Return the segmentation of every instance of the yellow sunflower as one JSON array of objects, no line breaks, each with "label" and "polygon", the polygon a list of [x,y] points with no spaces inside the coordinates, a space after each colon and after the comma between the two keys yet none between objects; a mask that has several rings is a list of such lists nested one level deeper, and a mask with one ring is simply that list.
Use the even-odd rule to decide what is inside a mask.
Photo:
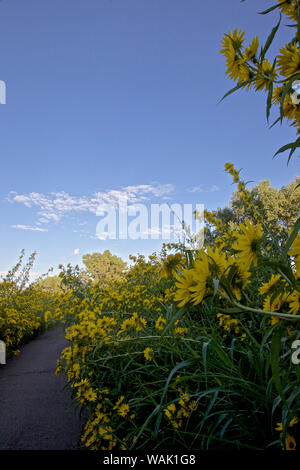
[{"label": "yellow sunflower", "polygon": [[251,60],[256,54],[259,46],[259,42],[258,37],[254,37],[252,41],[247,48],[246,47],[243,53],[243,55],[244,59],[247,61]]},{"label": "yellow sunflower", "polygon": [[232,279],[231,280],[231,289],[234,294],[238,300],[241,300],[242,296],[242,291],[250,282],[250,278],[251,274],[248,270],[248,267],[243,264],[237,264],[236,263],[234,259],[230,260],[227,261],[231,264],[236,264],[236,268],[237,268],[235,273]]},{"label": "yellow sunflower", "polygon": [[[268,311],[274,312],[278,311],[282,308],[283,304],[289,301],[290,295],[291,294],[285,292],[278,295],[271,301],[272,297],[270,293],[265,299],[263,303],[263,310]],[[276,316],[272,316],[271,319],[271,324],[273,325],[279,323],[280,319]]]},{"label": "yellow sunflower", "polygon": [[286,1],[288,2],[283,2],[283,0],[278,0],[276,1],[282,5],[278,6],[282,13],[283,13],[291,20],[297,21],[297,15],[298,1],[292,0]]},{"label": "yellow sunflower", "polygon": [[191,300],[191,296],[190,287],[193,285],[194,281],[193,276],[191,270],[185,268],[182,275],[179,274],[175,275],[175,277],[177,281],[175,285],[177,289],[174,296],[174,300],[181,303],[179,303],[179,307],[181,307],[187,303]]},{"label": "yellow sunflower", "polygon": [[263,295],[267,293],[275,286],[277,282],[280,278],[280,276],[279,274],[275,275],[272,274],[271,278],[267,282],[263,283],[261,287],[259,288],[259,292],[262,296]]},{"label": "yellow sunflower", "polygon": [[295,118],[295,114],[297,109],[297,105],[293,103],[292,99],[291,99],[290,95],[287,94],[284,100],[283,105],[283,113],[286,118],[290,120],[291,120]]},{"label": "yellow sunflower", "polygon": [[229,30],[227,34],[225,34],[221,42],[222,49],[220,51],[226,58],[232,54],[232,48],[237,50],[241,49],[243,45],[245,34],[246,33],[240,30],[236,29],[232,32]]},{"label": "yellow sunflower", "polygon": [[246,219],[244,224],[241,223],[239,226],[242,232],[242,234],[235,232],[237,240],[232,246],[239,252],[237,256],[239,262],[243,264],[248,268],[252,264],[257,265],[257,256],[259,252],[260,244],[262,237],[261,225],[259,223],[255,227],[249,219]]},{"label": "yellow sunflower", "polygon": [[274,82],[277,78],[276,68],[273,71],[273,67],[271,63],[266,59],[264,59],[263,63],[258,67],[255,86],[256,90],[263,90],[267,91],[270,87],[273,81]]},{"label": "yellow sunflower", "polygon": [[165,327],[166,323],[166,319],[161,316],[159,316],[155,323],[155,328],[158,330],[162,331]]},{"label": "yellow sunflower", "polygon": [[274,88],[272,99],[272,103],[275,104],[279,104],[281,101],[282,92],[284,87],[282,86],[278,86]]},{"label": "yellow sunflower", "polygon": [[220,52],[225,56],[227,68],[226,72],[232,80],[247,80],[249,76],[248,66],[245,63],[245,59],[242,55],[241,49],[243,45],[245,33],[237,29],[232,32],[230,31],[225,35],[221,42],[222,48]]},{"label": "yellow sunflower", "polygon": [[225,253],[221,253],[221,249],[217,248],[213,249],[209,246],[207,250],[207,254],[210,259],[213,260],[215,266],[217,270],[217,274],[220,275],[225,271],[228,264],[227,262]]},{"label": "yellow sunflower", "polygon": [[154,353],[153,349],[149,347],[147,347],[144,351],[144,356],[146,360],[151,361],[153,359]]},{"label": "yellow sunflower", "polygon": [[172,254],[168,255],[166,259],[163,262],[161,266],[159,277],[159,279],[165,278],[169,278],[175,270],[177,266],[181,264],[182,263],[184,258],[182,254],[178,253],[174,254]]},{"label": "yellow sunflower", "polygon": [[297,43],[288,44],[280,49],[280,54],[277,59],[277,64],[279,68],[280,74],[283,76],[288,77],[294,74],[300,69],[300,58]]},{"label": "yellow sunflower", "polygon": [[300,292],[299,292],[295,290],[289,297],[289,304],[290,308],[289,312],[293,314],[298,314],[298,313],[300,309]]},{"label": "yellow sunflower", "polygon": [[203,299],[205,295],[207,288],[207,280],[210,274],[208,259],[208,257],[203,251],[201,257],[201,258],[195,261],[193,269],[191,270],[194,282],[194,285],[189,288],[192,293],[192,300],[194,305],[199,304]]}]

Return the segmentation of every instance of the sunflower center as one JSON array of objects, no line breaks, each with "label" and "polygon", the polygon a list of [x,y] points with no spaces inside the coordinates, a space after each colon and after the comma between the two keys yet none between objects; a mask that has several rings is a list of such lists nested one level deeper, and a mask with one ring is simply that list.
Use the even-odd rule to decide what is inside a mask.
[{"label": "sunflower center", "polygon": [[260,240],[258,238],[254,238],[251,243],[251,249],[254,253],[258,253],[257,252],[259,248],[259,246]]}]

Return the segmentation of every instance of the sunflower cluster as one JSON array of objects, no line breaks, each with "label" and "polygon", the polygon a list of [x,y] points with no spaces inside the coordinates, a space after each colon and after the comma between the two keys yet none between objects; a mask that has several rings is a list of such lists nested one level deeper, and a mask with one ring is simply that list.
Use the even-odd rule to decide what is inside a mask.
[{"label": "sunflower cluster", "polygon": [[0,285],[0,339],[5,342],[8,354],[12,353],[16,355],[19,353],[19,347],[27,340],[34,335],[43,330],[57,320],[57,315],[61,315],[58,299],[54,298],[43,291],[33,286],[21,290],[12,282],[3,281]]},{"label": "sunflower cluster", "polygon": [[[66,292],[60,304],[61,312],[66,318],[66,338],[69,342],[57,364],[57,374],[64,372],[71,387],[74,400],[88,411],[89,415],[82,437],[82,443],[89,449],[129,449],[143,447],[151,438],[150,424],[146,426],[147,416],[155,418],[155,409],[160,411],[161,432],[170,439],[180,436],[183,440],[205,415],[205,407],[210,400],[200,402],[193,397],[200,395],[204,386],[216,387],[212,372],[204,379],[188,381],[190,376],[183,374],[183,383],[176,382],[175,389],[171,386],[170,373],[186,363],[185,359],[188,354],[198,363],[204,353],[202,335],[211,327],[213,332],[209,341],[223,341],[225,347],[234,343],[244,351],[241,357],[247,357],[247,344],[250,336],[258,346],[267,328],[272,329],[285,318],[297,320],[299,315],[299,235],[294,236],[286,255],[286,267],[278,269],[266,235],[265,224],[255,210],[231,231],[222,226],[214,245],[188,252],[182,247],[176,247],[176,253],[168,253],[165,246],[160,256],[154,255],[147,260],[141,256],[132,257],[132,265],[122,280],[103,287],[99,284],[88,285],[83,292]],[[232,176],[241,194],[246,192],[245,186],[233,164],[227,163],[225,168]],[[205,219],[218,228],[215,212],[206,212]],[[291,339],[295,337],[297,324],[293,322],[288,334]]]},{"label": "sunflower cluster", "polygon": [[[221,234],[220,239],[216,239],[215,248],[208,247],[201,250],[195,255],[193,262],[190,266],[182,266],[182,270],[175,275],[177,289],[174,298],[180,308],[186,305],[197,306],[212,298],[216,299],[221,298],[223,307],[224,302],[230,304],[242,301],[247,305],[269,313],[274,312],[283,312],[295,315],[299,314],[300,298],[299,288],[294,287],[299,284],[300,272],[299,268],[300,252],[300,235],[297,234],[288,253],[290,257],[292,279],[287,279],[283,272],[275,273],[269,270],[264,274],[265,278],[258,285],[257,274],[259,270],[264,271],[264,264],[271,261],[272,255],[268,245],[269,241],[256,208],[252,208],[252,220],[246,219],[238,225],[238,230],[232,231],[227,236],[231,243],[226,243],[226,234]],[[226,163],[225,168],[233,177],[234,182],[238,183],[238,190],[242,197],[246,195],[244,182],[240,180],[239,173],[231,163]],[[249,302],[249,297],[254,289],[261,295],[256,297],[256,302]],[[232,325],[232,320],[225,322],[226,317],[220,316],[221,325]],[[275,324],[280,321],[280,315],[273,315],[270,323]],[[251,205],[250,199],[245,198],[247,202]]]},{"label": "sunflower cluster", "polygon": [[[149,257],[149,262],[140,256],[132,259],[134,264],[123,280],[101,289],[100,285],[88,286],[85,297],[70,297],[70,293],[65,293],[65,301],[61,306],[67,319],[66,338],[71,344],[63,350],[56,369],[57,374],[65,373],[72,390],[73,396],[80,406],[89,409],[89,416],[82,437],[83,444],[90,449],[110,450],[115,447],[125,449],[134,442],[136,426],[136,410],[141,403],[128,395],[126,382],[120,389],[119,381],[123,371],[120,365],[122,360],[126,364],[139,364],[139,368],[157,367],[157,362],[166,360],[161,352],[162,344],[158,341],[164,337],[164,331],[169,321],[166,314],[165,294],[164,289],[171,290],[163,275],[160,279],[159,274],[162,264],[158,257]],[[183,321],[177,319],[169,330],[167,338],[168,349],[182,340],[188,332]],[[132,394],[140,393],[140,382],[131,381]],[[133,431],[131,436],[126,435],[129,428]],[[111,369],[111,373],[102,373]],[[143,415],[139,415],[137,419],[141,419]],[[138,374],[136,380],[140,380]]]},{"label": "sunflower cluster", "polygon": [[[255,36],[247,47],[245,45],[245,32],[237,29],[232,32],[230,31],[222,38],[220,51],[226,59],[226,74],[233,80],[237,82],[238,86],[248,89],[253,88],[257,91],[264,91],[269,94],[268,105],[268,115],[271,105],[280,105],[282,116],[288,120],[292,121],[292,125],[296,127],[298,134],[300,131],[300,115],[299,100],[294,101],[292,97],[295,93],[292,83],[292,77],[299,81],[300,73],[300,45],[296,36],[291,41],[280,48],[276,57],[269,61],[265,56],[270,44],[261,47],[259,52],[259,40]],[[282,2],[278,0],[277,8],[290,20],[296,21],[293,25],[297,29],[298,20],[298,10],[299,4],[298,0]],[[270,42],[275,38],[270,36]]]},{"label": "sunflower cluster", "polygon": [[256,90],[268,90],[273,82],[277,77],[277,71],[267,59],[259,62],[257,55],[259,44],[258,38],[256,36],[247,47],[244,46],[245,38],[245,32],[235,29],[233,32],[229,31],[223,38],[221,42],[222,47],[220,51],[225,57],[226,61],[226,72],[231,79],[238,82],[242,86],[247,86],[248,89],[254,86]]}]

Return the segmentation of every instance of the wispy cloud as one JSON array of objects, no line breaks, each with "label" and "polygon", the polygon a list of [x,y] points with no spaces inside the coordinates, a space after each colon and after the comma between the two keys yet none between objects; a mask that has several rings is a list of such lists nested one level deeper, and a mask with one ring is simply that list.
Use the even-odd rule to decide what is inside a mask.
[{"label": "wispy cloud", "polygon": [[24,225],[20,224],[16,224],[18,225],[11,225],[11,227],[16,229],[28,231],[33,231],[44,232],[48,230],[48,229],[40,227]]},{"label": "wispy cloud", "polygon": [[127,204],[131,204],[148,201],[156,197],[163,197],[173,192],[175,188],[172,184],[152,184],[147,185],[126,186],[118,190],[113,189],[102,192],[97,192],[90,196],[73,196],[63,191],[54,193],[46,194],[32,192],[28,194],[19,194],[14,191],[9,192],[7,199],[10,203],[16,203],[21,204],[28,208],[33,208],[37,209],[37,220],[35,226],[21,225],[13,225],[12,227],[17,229],[37,231],[47,231],[44,227],[51,223],[57,223],[64,217],[72,213],[90,213],[98,216],[108,205],[116,209],[121,200]]},{"label": "wispy cloud", "polygon": [[195,186],[188,190],[188,192],[194,193],[197,192],[204,192],[203,185],[199,185]]},{"label": "wispy cloud", "polygon": [[202,184],[195,186],[189,189],[188,188],[188,192],[194,193],[211,192],[215,192],[220,190],[220,188],[216,185],[212,185],[212,186],[208,188],[204,188]]},{"label": "wispy cloud", "polygon": [[215,192],[220,190],[220,188],[216,185],[214,185],[210,187],[209,192]]}]

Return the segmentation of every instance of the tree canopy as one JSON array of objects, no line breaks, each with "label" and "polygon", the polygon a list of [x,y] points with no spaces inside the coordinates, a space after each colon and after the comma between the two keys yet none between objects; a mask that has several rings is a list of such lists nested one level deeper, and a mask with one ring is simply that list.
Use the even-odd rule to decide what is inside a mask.
[{"label": "tree canopy", "polygon": [[[251,206],[256,208],[263,221],[267,222],[268,226],[269,235],[280,242],[285,241],[285,230],[290,230],[295,223],[299,215],[300,203],[300,177],[296,177],[294,181],[278,189],[272,187],[270,180],[264,180],[260,182],[251,189],[245,189],[250,198]],[[220,219],[225,226],[226,229],[237,230],[239,223],[244,223],[246,218],[251,218],[251,210],[242,197],[240,191],[235,191],[232,196],[229,206],[223,208],[219,208],[214,213],[216,219]],[[205,239],[207,244],[211,245],[219,233],[218,227],[213,230],[212,224],[209,224]]]},{"label": "tree canopy", "polygon": [[36,282],[37,286],[38,286],[48,293],[55,294],[56,294],[62,291],[61,279],[59,276],[55,275],[53,276],[49,276],[42,279],[40,279]]},{"label": "tree canopy", "polygon": [[102,284],[102,286],[106,286],[110,282],[114,282],[122,279],[122,275],[127,268],[127,264],[121,258],[116,255],[113,255],[109,250],[105,250],[103,254],[98,252],[91,254],[87,254],[83,255],[83,262],[85,265],[87,274],[92,277],[93,280]]}]

